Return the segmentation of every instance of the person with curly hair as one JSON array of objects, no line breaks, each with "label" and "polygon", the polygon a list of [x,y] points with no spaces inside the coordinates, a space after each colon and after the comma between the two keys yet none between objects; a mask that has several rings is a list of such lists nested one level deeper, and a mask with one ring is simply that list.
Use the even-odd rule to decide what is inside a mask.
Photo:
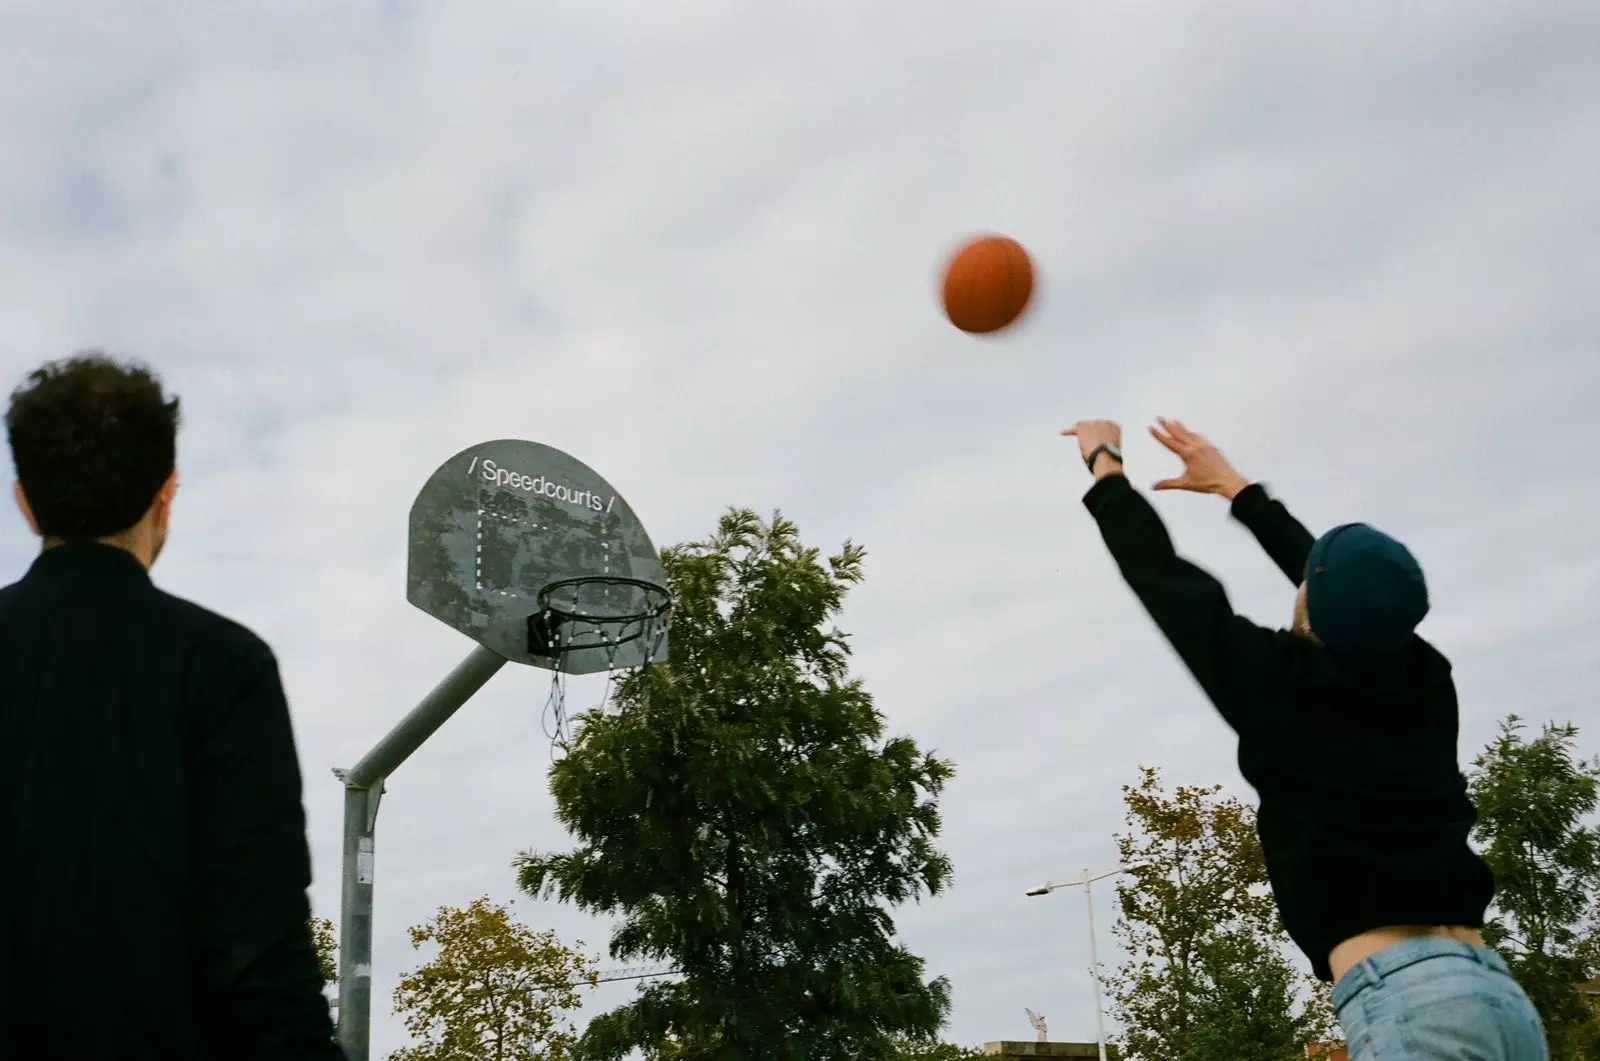
[{"label": "person with curly hair", "polygon": [[175,449],[181,409],[149,368],[90,353],[43,365],[12,394],[5,423],[16,472],[15,501],[44,548],[20,580],[0,590],[0,845],[8,863],[0,881],[0,1055],[85,1061],[252,1059],[331,1061],[340,1058],[309,925],[310,866],[300,768],[277,662],[266,642],[241,625],[155,587],[148,571],[164,549],[178,481]]}]

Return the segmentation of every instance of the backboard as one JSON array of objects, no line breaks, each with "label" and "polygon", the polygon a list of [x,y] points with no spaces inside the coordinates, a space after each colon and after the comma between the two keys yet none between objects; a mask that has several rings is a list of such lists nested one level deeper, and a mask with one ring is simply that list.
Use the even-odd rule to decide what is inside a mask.
[{"label": "backboard", "polygon": [[[610,484],[582,462],[557,449],[530,441],[502,439],[471,446],[442,463],[420,491],[410,511],[407,598],[414,605],[511,661],[556,670],[559,661],[530,651],[529,618],[540,613],[539,593],[560,580],[593,576],[635,579],[666,585],[660,557],[636,515]],[[570,650],[558,666],[564,673],[581,674],[636,667],[668,658],[664,627],[656,636],[629,641],[610,649],[595,647]],[[627,583],[589,587],[587,600],[609,613],[641,612],[642,590]]]}]

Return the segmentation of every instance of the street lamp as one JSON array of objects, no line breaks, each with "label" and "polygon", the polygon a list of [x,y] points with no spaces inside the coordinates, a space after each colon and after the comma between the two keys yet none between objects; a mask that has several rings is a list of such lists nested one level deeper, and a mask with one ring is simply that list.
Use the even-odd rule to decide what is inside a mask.
[{"label": "street lamp", "polygon": [[1097,872],[1086,869],[1081,876],[1049,882],[1026,892],[1026,896],[1043,896],[1061,888],[1080,886],[1084,888],[1088,913],[1090,974],[1094,991],[1099,1061],[1107,1061],[1104,1029],[1102,1001],[1098,977],[1092,897],[1092,882],[1145,867],[1150,863],[1139,861],[1128,863],[1120,863],[1117,867]]}]

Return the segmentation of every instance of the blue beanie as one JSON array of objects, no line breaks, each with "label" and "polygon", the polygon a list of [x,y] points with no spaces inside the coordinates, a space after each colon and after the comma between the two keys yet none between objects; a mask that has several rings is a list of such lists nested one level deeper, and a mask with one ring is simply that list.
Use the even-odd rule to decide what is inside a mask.
[{"label": "blue beanie", "polygon": [[1306,570],[1306,614],[1313,632],[1331,651],[1347,653],[1393,652],[1405,646],[1430,608],[1423,571],[1405,545],[1366,524],[1354,523],[1336,527],[1319,538],[1311,547]]}]

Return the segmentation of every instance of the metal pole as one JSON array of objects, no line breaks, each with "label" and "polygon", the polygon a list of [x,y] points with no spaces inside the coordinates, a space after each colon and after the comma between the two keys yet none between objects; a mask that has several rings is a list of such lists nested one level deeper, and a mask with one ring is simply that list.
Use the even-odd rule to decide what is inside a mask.
[{"label": "metal pole", "polygon": [[1044,896],[1060,888],[1083,885],[1088,915],[1090,965],[1089,969],[1095,998],[1097,1040],[1100,1061],[1107,1061],[1107,1051],[1105,1039],[1102,997],[1099,983],[1092,897],[1092,882],[1134,870],[1147,868],[1149,863],[1141,860],[1129,863],[1121,863],[1116,867],[1097,874],[1085,868],[1082,878],[1056,880],[1028,890],[1025,894],[1029,896]]},{"label": "metal pole", "polygon": [[1089,949],[1090,961],[1089,970],[1094,992],[1096,1020],[1097,1041],[1100,1061],[1107,1061],[1103,1017],[1102,999],[1098,977],[1093,905],[1092,900],[1092,878],[1089,870],[1085,869],[1084,891],[1088,915]]},{"label": "metal pole", "polygon": [[371,989],[372,899],[375,810],[380,793],[375,789],[346,786],[345,795],[339,954],[339,1014],[337,1026],[339,1042],[350,1061],[367,1061],[369,1053]]},{"label": "metal pole", "polygon": [[370,1061],[371,975],[375,821],[386,778],[508,662],[504,657],[479,645],[352,769],[334,771],[346,787],[341,900],[338,1042],[350,1061]]}]

